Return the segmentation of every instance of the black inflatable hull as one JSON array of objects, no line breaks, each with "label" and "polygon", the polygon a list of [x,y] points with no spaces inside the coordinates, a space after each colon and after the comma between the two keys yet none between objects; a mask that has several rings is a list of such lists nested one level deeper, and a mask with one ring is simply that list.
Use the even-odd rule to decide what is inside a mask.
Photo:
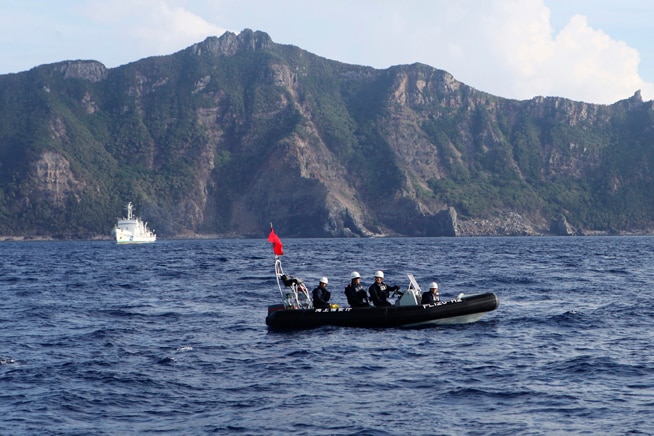
[{"label": "black inflatable hull", "polygon": [[459,300],[454,300],[431,305],[357,308],[322,309],[284,309],[282,305],[269,306],[266,323],[269,327],[277,329],[303,329],[324,326],[361,327],[368,328],[403,327],[415,327],[432,324],[458,324],[476,322],[484,313],[495,310],[499,305],[499,297],[492,292],[471,296],[466,296]]}]

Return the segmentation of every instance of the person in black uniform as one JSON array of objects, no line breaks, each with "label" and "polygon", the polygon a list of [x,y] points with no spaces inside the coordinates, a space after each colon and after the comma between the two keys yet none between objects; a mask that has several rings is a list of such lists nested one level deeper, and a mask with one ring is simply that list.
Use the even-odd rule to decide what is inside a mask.
[{"label": "person in black uniform", "polygon": [[422,297],[421,304],[434,304],[440,302],[438,286],[437,282],[432,282],[429,286],[429,291],[423,292]]},{"label": "person in black uniform", "polygon": [[384,275],[382,271],[375,271],[375,282],[369,288],[370,299],[376,307],[383,307],[393,305],[386,299],[390,297],[390,292],[399,290],[399,286],[394,286],[390,287],[383,281]]},{"label": "person in black uniform", "polygon": [[355,271],[351,273],[351,282],[345,289],[345,294],[347,298],[348,304],[352,307],[369,307],[370,303],[366,292],[360,282],[360,274]]},{"label": "person in black uniform", "polygon": [[319,282],[319,284],[312,292],[313,302],[314,308],[321,309],[329,309],[330,307],[329,301],[331,294],[327,289],[328,281],[327,277],[322,277]]}]

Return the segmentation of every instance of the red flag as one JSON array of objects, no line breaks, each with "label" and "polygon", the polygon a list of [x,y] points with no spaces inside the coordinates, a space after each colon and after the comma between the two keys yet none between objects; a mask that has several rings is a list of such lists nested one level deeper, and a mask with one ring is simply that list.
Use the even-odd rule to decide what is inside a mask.
[{"label": "red flag", "polygon": [[273,229],[271,227],[271,230],[267,240],[273,244],[273,250],[275,255],[283,255],[283,245],[279,237],[275,234]]}]

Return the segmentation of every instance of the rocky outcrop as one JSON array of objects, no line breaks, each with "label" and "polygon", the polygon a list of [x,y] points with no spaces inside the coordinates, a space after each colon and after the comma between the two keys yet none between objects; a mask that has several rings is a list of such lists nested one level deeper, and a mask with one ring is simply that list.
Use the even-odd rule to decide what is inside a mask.
[{"label": "rocky outcrop", "polygon": [[269,49],[273,47],[273,42],[269,35],[263,32],[245,29],[238,35],[231,32],[225,32],[220,38],[216,37],[210,37],[200,43],[193,45],[188,49],[194,54],[200,56],[204,55],[221,56],[232,56],[243,51],[252,51]]},{"label": "rocky outcrop", "polygon": [[427,229],[425,236],[434,236],[438,237],[443,236],[448,236],[450,237],[458,235],[457,229],[458,227],[458,222],[456,210],[452,207],[446,209],[437,213],[429,223]]},{"label": "rocky outcrop", "polygon": [[94,83],[102,81],[107,78],[108,71],[102,63],[95,61],[71,61],[61,62],[53,65],[54,70],[62,74],[65,79],[82,79]]},{"label": "rocky outcrop", "polygon": [[561,215],[557,218],[552,220],[550,227],[550,232],[555,235],[562,236],[571,236],[577,233],[573,227],[568,223],[567,218],[563,215]]}]

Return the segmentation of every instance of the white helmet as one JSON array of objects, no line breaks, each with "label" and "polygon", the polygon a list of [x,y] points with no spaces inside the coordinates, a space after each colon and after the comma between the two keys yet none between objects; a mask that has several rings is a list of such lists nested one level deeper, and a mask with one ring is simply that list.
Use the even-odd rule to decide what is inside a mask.
[{"label": "white helmet", "polygon": [[328,284],[328,280],[327,277],[322,277],[320,280],[321,283]]},{"label": "white helmet", "polygon": [[438,284],[436,282],[432,282],[431,284],[430,282],[429,288],[432,289],[438,289]]},{"label": "white helmet", "polygon": [[375,277],[384,278],[384,273],[380,270],[381,271],[376,271],[374,275]]},{"label": "white helmet", "polygon": [[355,271],[351,273],[351,279],[359,278],[361,277],[359,273],[356,271]]}]

